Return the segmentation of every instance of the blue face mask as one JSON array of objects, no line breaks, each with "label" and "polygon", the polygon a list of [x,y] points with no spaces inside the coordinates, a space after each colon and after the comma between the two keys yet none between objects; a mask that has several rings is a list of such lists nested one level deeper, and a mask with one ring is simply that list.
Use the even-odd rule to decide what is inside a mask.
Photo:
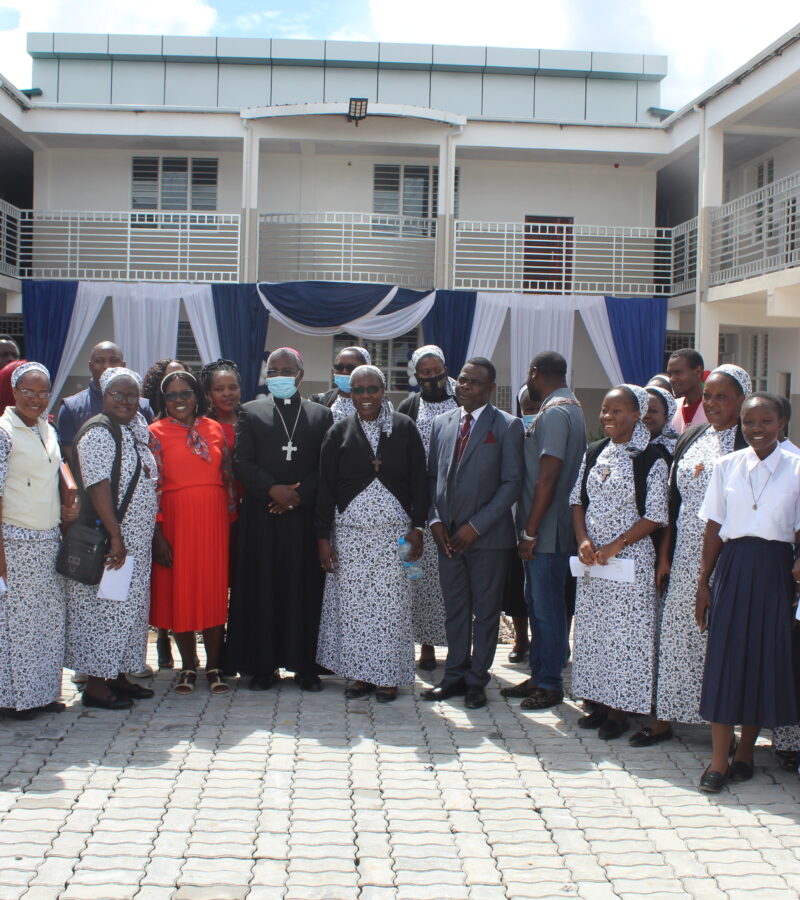
[{"label": "blue face mask", "polygon": [[339,390],[345,393],[350,393],[350,389],[351,375],[334,374],[334,382]]},{"label": "blue face mask", "polygon": [[269,391],[275,398],[282,399],[287,399],[292,397],[297,391],[297,387],[294,377],[286,376],[274,376],[266,378],[266,385]]},{"label": "blue face mask", "polygon": [[537,417],[537,414],[523,414],[522,417],[524,427],[526,431],[533,423]]}]

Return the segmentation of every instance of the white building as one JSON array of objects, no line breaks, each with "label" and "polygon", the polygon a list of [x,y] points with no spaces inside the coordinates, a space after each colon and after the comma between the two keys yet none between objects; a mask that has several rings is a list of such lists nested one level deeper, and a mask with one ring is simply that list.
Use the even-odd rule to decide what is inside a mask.
[{"label": "white building", "polygon": [[[33,89],[22,93],[5,81],[0,92],[0,270],[0,330],[20,330],[19,277],[151,281],[364,281],[413,287],[670,297],[668,349],[698,343],[709,366],[724,358],[753,370],[758,385],[791,396],[800,380],[800,238],[797,204],[800,191],[800,26],[675,114],[658,107],[665,57],[631,54],[325,41],[31,33],[27,46],[34,59]],[[298,336],[271,321],[267,346],[292,345],[304,352],[310,389],[327,387],[335,339]],[[591,410],[609,382],[579,320],[573,350],[575,388]],[[507,323],[497,352],[501,403],[510,402]],[[382,349],[400,381],[411,334]],[[114,334],[110,307],[102,313],[86,345]],[[347,118],[348,100],[366,97],[369,114],[355,127]],[[179,356],[193,351],[191,332],[183,328]],[[81,362],[66,390],[86,384]]]}]

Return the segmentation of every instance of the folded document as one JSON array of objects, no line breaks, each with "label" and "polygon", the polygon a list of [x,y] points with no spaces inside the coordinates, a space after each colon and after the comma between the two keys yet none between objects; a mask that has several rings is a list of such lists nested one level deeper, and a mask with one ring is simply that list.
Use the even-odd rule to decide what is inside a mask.
[{"label": "folded document", "polygon": [[121,568],[117,569],[105,568],[98,589],[98,598],[112,601],[123,602],[127,600],[135,561],[133,556],[128,553]]},{"label": "folded document", "polygon": [[589,577],[624,583],[633,583],[635,579],[635,565],[634,560],[613,558],[604,566],[598,564],[591,566],[584,565],[577,556],[571,556],[570,561],[571,574],[579,578],[588,574]]}]

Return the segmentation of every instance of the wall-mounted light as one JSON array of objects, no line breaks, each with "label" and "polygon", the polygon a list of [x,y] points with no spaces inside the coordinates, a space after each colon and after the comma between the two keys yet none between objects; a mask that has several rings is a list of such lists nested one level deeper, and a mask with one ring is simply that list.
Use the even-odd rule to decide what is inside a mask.
[{"label": "wall-mounted light", "polygon": [[357,127],[360,120],[366,119],[367,114],[368,98],[350,98],[347,117],[347,120],[354,122]]}]

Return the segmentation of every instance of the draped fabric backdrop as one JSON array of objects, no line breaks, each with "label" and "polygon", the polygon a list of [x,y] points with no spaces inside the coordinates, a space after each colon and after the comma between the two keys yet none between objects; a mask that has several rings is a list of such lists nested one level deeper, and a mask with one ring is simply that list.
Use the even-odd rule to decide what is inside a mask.
[{"label": "draped fabric backdrop", "polygon": [[254,284],[213,284],[212,289],[214,308],[222,357],[236,361],[240,369],[242,378],[242,401],[247,402],[255,396],[268,329],[269,315]]},{"label": "draped fabric backdrop", "polygon": [[512,395],[526,382],[529,363],[540,351],[553,350],[561,354],[568,362],[568,382],[570,376],[574,329],[574,308],[569,297],[550,295],[530,295],[514,294],[510,300],[510,366]]},{"label": "draped fabric backdrop", "polygon": [[152,363],[162,358],[176,356],[178,323],[180,311],[180,301],[183,291],[172,285],[128,284],[116,285],[111,293],[113,308],[115,341],[122,348],[128,367],[143,375]]},{"label": "draped fabric backdrop", "polygon": [[211,285],[204,285],[201,290],[183,297],[188,317],[203,364],[207,364],[220,358],[221,354],[220,341]]},{"label": "draped fabric backdrop", "polygon": [[447,291],[441,290],[435,292],[435,301],[432,308],[423,321],[423,336],[425,344],[433,344],[439,346],[444,352],[448,371],[452,377],[457,378],[467,358],[467,351],[473,327],[477,297],[477,293],[468,291]]},{"label": "draped fabric backdrop", "polygon": [[625,381],[610,326],[605,301],[602,296],[584,296],[576,299],[577,306],[590,339],[611,385],[615,386]]},{"label": "draped fabric backdrop", "polygon": [[467,359],[477,356],[491,359],[497,344],[513,294],[502,293],[478,292],[476,296],[476,304],[472,330],[466,354]]},{"label": "draped fabric backdrop", "polygon": [[25,343],[25,358],[30,361],[36,361],[45,365],[51,374],[51,379],[55,379],[60,365],[75,304],[78,282],[72,281],[39,281],[24,279],[22,283],[22,302]]},{"label": "draped fabric backdrop", "polygon": [[662,371],[666,331],[667,297],[643,298],[625,298],[605,297],[605,304],[611,329],[625,382],[644,386],[652,376]]}]

